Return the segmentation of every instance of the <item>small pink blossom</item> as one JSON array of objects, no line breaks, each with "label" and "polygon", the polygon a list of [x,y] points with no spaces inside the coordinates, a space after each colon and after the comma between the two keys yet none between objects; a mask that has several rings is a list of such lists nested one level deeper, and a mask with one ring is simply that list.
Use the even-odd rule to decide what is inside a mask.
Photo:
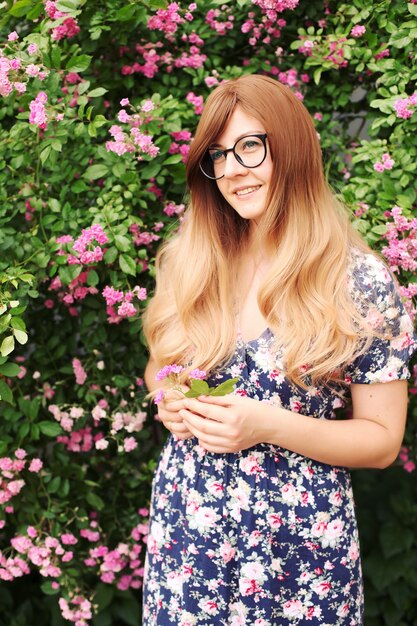
[{"label": "small pink blossom", "polygon": [[38,458],[33,458],[28,468],[30,472],[37,473],[42,469],[43,465],[43,464],[42,460]]},{"label": "small pink blossom", "polygon": [[124,449],[126,452],[130,452],[137,448],[138,444],[134,437],[129,437],[124,439],[123,445]]},{"label": "small pink blossom", "polygon": [[19,37],[18,33],[16,31],[12,31],[8,36],[8,40],[9,42],[13,42],[20,38]]},{"label": "small pink blossom", "polygon": [[358,38],[364,35],[366,31],[366,27],[362,25],[355,25],[351,30],[350,34],[351,34],[352,37]]}]

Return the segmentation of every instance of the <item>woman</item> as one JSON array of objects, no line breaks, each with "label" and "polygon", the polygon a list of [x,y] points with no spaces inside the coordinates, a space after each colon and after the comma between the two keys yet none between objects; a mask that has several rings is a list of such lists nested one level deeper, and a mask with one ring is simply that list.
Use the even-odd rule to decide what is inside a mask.
[{"label": "woman", "polygon": [[[144,594],[144,625],[286,626],[290,624],[320,624],[324,626],[358,626],[362,623],[363,599],[357,528],[348,467],[386,467],[395,460],[404,434],[407,403],[407,362],[414,348],[411,321],[403,309],[391,274],[354,231],[324,181],[318,136],[308,112],[288,88],[265,76],[247,75],[221,84],[208,98],[191,147],[187,168],[190,203],[180,231],[159,251],[156,292],[147,311],[144,327],[151,355],[146,371],[146,384],[153,393],[161,386],[154,378],[160,367],[175,363],[187,367],[182,382],[187,386],[187,371],[197,367],[207,371],[211,386],[233,377],[239,378],[235,393],[222,397],[185,398],[179,391],[167,390],[157,412],[171,434],[164,447],[154,479]],[[331,420],[345,398],[352,397],[352,420]]]}]

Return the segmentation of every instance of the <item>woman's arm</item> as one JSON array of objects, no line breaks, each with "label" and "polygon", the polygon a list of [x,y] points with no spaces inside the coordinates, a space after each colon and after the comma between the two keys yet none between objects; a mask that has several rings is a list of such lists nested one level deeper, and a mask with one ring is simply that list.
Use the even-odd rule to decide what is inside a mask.
[{"label": "woman's arm", "polygon": [[407,381],[400,380],[388,383],[352,384],[353,420],[330,420],[313,418],[262,402],[240,396],[206,397],[196,400],[188,398],[185,402],[186,409],[180,410],[184,423],[206,449],[213,452],[235,452],[260,443],[271,443],[324,463],[340,466],[384,468],[394,462],[400,448],[404,432],[407,408]]}]

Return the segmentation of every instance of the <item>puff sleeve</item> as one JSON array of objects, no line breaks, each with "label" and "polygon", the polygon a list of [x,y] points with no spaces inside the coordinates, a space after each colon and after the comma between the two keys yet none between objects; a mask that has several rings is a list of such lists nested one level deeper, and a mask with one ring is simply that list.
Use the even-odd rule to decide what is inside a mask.
[{"label": "puff sleeve", "polygon": [[410,377],[409,362],[414,352],[417,348],[417,337],[413,331],[413,325],[410,317],[404,307],[394,278],[383,262],[373,255],[358,252],[353,255],[353,261],[349,271],[349,284],[354,302],[368,323],[379,333],[386,335],[388,339],[375,337],[364,353],[359,356],[344,368],[345,380],[346,384],[357,383],[365,384],[390,382],[395,380],[406,379]]}]

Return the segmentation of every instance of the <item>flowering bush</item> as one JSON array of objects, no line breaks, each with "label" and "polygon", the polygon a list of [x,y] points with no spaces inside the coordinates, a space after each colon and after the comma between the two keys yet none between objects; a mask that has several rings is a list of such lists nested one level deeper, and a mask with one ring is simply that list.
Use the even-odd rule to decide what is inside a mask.
[{"label": "flowering bush", "polygon": [[[147,356],[141,333],[141,314],[153,285],[153,260],[158,243],[175,228],[184,210],[184,164],[205,97],[220,82],[247,72],[265,73],[288,85],[310,110],[319,133],[328,180],[351,210],[353,223],[375,249],[382,251],[396,275],[409,313],[415,317],[417,242],[415,170],[417,103],[415,76],[416,2],[354,0],[350,3],[295,0],[240,0],[236,2],[165,3],[161,0],[125,3],[120,0],[5,0],[0,17],[0,391],[0,570],[3,623],[31,626],[35,623],[110,626],[140,623],[140,588],[142,583],[151,477],[164,434],[147,399],[142,377]],[[410,624],[416,620],[417,546],[414,534],[416,485],[417,370],[414,366],[406,438],[395,468],[386,472],[355,473],[355,481],[367,587],[367,626]]]}]

